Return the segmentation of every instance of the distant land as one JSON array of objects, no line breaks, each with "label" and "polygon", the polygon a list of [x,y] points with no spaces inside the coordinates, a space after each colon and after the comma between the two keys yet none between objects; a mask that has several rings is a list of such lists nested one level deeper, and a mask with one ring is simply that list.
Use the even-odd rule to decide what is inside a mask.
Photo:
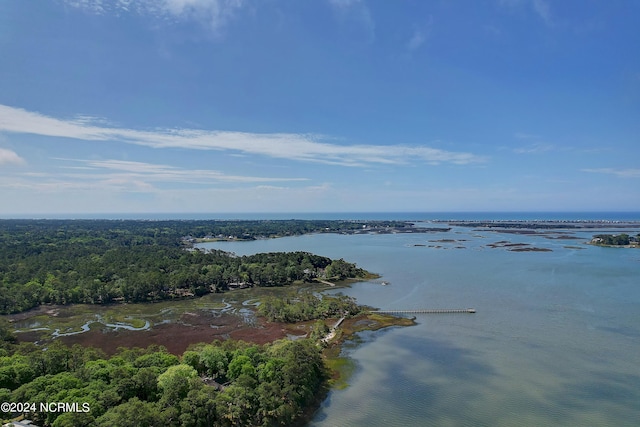
[{"label": "distant land", "polygon": [[566,220],[544,220],[488,220],[474,221],[438,220],[432,221],[437,223],[441,222],[446,223],[452,226],[475,227],[511,229],[586,229],[609,228],[635,228],[640,227],[640,221],[622,220],[609,220],[605,219],[599,220],[588,219]]},{"label": "distant land", "polygon": [[167,220],[286,220],[290,219],[311,220],[385,220],[408,221],[485,221],[489,220],[498,221],[567,221],[625,221],[640,222],[640,211],[634,211],[518,211],[442,211],[422,212],[418,211],[388,212],[360,212],[346,211],[344,212],[212,212],[208,213],[196,212],[120,212],[84,213],[73,212],[63,213],[44,213],[0,214],[0,218],[9,219],[104,219]]}]

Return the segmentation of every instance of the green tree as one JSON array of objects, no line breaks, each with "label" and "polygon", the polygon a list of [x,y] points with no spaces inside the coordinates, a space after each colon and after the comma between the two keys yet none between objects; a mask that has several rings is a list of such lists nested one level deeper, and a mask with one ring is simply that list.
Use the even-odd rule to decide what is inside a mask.
[{"label": "green tree", "polygon": [[143,400],[155,400],[158,394],[158,378],[159,374],[156,368],[145,367],[139,369],[133,376],[132,378],[135,384],[136,396]]},{"label": "green tree", "polygon": [[233,380],[238,378],[241,374],[247,375],[251,377],[255,377],[256,373],[251,358],[248,356],[243,354],[237,356],[233,358],[229,364],[228,371],[227,375],[229,379]]},{"label": "green tree", "polygon": [[217,394],[216,388],[203,386],[190,390],[186,398],[180,402],[180,418],[181,426],[188,427],[207,427],[216,425],[217,415],[215,401]]},{"label": "green tree", "polygon": [[215,378],[220,377],[225,377],[229,363],[228,353],[218,346],[206,345],[201,349],[199,356],[199,362],[206,374]]},{"label": "green tree", "polygon": [[[10,348],[13,344],[17,343],[17,339],[13,331],[11,326],[7,320],[3,318],[0,318],[0,349]],[[0,286],[0,296],[4,293],[5,289]]]},{"label": "green tree", "polygon": [[251,389],[234,385],[231,385],[220,392],[216,398],[216,411],[222,426],[247,426],[258,425],[258,408],[259,402],[256,393]]},{"label": "green tree", "polygon": [[90,413],[80,412],[67,412],[69,413],[64,413],[57,417],[53,423],[51,427],[90,427],[95,426],[95,419]]},{"label": "green tree", "polygon": [[153,427],[169,425],[169,421],[162,413],[159,406],[153,402],[146,402],[139,400],[136,396],[127,402],[110,409],[103,415],[96,420],[97,427],[112,427],[116,426],[123,427]]},{"label": "green tree", "polygon": [[184,364],[181,364],[169,367],[166,371],[158,376],[158,387],[162,394],[161,401],[170,406],[176,404],[187,395],[191,386],[191,380],[198,377],[197,371],[191,366]]}]

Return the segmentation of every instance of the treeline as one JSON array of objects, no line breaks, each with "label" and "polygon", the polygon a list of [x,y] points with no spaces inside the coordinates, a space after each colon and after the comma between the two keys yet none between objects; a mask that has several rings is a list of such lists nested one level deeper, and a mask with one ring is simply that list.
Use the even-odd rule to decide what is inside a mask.
[{"label": "treeline", "polygon": [[[185,248],[181,241],[184,232],[195,231],[181,221],[156,223],[147,221],[0,221],[0,314],[20,312],[47,303],[61,304],[76,303],[103,304],[117,301],[142,302],[190,296],[197,296],[243,286],[282,286],[298,281],[311,281],[317,277],[340,279],[365,276],[366,272],[343,260],[335,260],[304,252],[259,254],[240,257],[221,251],[202,251]],[[201,226],[196,222],[190,225],[196,229]],[[179,230],[172,230],[169,225],[175,225]]]},{"label": "treeline", "polygon": [[409,222],[377,220],[370,221],[324,220],[158,220],[88,220],[84,219],[70,220],[16,220],[0,220],[0,241],[17,234],[22,234],[27,238],[52,242],[64,235],[75,242],[84,242],[88,240],[102,240],[104,244],[128,246],[139,244],[180,244],[180,238],[190,236],[195,238],[214,237],[233,237],[243,239],[292,236],[313,233],[334,233],[391,228],[409,228],[413,226]]},{"label": "treeline", "polygon": [[[314,403],[315,397],[328,376],[318,347],[310,340],[303,339],[295,341],[284,340],[261,346],[230,340],[222,343],[200,344],[185,352],[180,358],[168,353],[161,347],[150,347],[146,349],[124,349],[109,359],[98,350],[79,346],[67,347],[57,342],[49,344],[46,351],[31,345],[22,344],[11,351],[0,350],[0,401],[19,403],[33,402],[24,415],[38,425],[48,427],[171,426],[180,427],[237,426],[274,426],[289,425],[301,416],[305,408]],[[39,402],[75,403],[78,410],[70,412],[40,410]],[[0,417],[6,421],[21,414],[0,411]]]},{"label": "treeline", "polygon": [[623,246],[633,244],[637,244],[640,240],[640,233],[636,236],[630,236],[624,233],[615,235],[607,234],[599,234],[594,236],[591,243],[603,245],[618,246]]},{"label": "treeline", "polygon": [[316,319],[324,319],[332,317],[352,316],[357,314],[361,311],[361,307],[357,304],[354,298],[342,295],[335,296],[323,295],[319,296],[309,292],[298,295],[296,298],[288,298],[284,299],[280,298],[270,297],[263,298],[258,308],[258,314],[265,317],[271,321],[287,322],[291,323]]},{"label": "treeline", "polygon": [[197,221],[190,227],[191,231],[182,235],[188,235],[197,238],[229,238],[249,240],[260,238],[268,238],[294,236],[312,233],[351,233],[367,231],[378,231],[386,229],[398,229],[411,228],[413,224],[402,221],[388,221],[384,220],[366,221],[326,220],[295,220],[245,220],[223,221],[219,220],[202,222]]}]

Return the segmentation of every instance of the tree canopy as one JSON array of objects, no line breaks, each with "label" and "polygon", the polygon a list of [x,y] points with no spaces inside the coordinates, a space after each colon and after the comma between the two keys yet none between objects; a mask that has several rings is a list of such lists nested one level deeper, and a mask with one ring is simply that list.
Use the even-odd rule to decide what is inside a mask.
[{"label": "tree canopy", "polygon": [[[130,302],[142,302],[204,295],[211,292],[221,292],[234,287],[257,286],[283,286],[298,281],[311,281],[318,276],[339,279],[362,276],[367,272],[343,260],[334,261],[328,258],[304,252],[280,253],[269,253],[238,257],[227,252],[194,250],[184,239],[185,235],[214,233],[232,225],[220,226],[216,221],[204,222],[172,221],[164,222],[142,221],[52,221],[30,221],[0,220],[0,314],[15,313],[46,303],[63,304],[76,303],[105,304],[119,301]],[[259,230],[257,222],[246,229],[255,234]],[[265,222],[265,231],[272,230],[274,223]],[[278,224],[277,230],[281,230],[284,224]]]},{"label": "tree canopy", "polygon": [[635,236],[631,236],[625,233],[619,234],[602,234],[594,235],[591,242],[594,244],[612,246],[624,246],[628,245],[633,244],[637,245],[640,240],[640,234]]},{"label": "tree canopy", "polygon": [[[0,397],[9,402],[65,402],[89,405],[90,410],[74,412],[45,412],[38,407],[27,415],[41,426],[174,426],[178,427],[221,426],[265,426],[288,425],[301,416],[305,408],[311,404],[328,376],[319,348],[312,340],[303,339],[294,341],[284,340],[261,346],[235,341],[216,342],[196,345],[179,358],[168,353],[162,347],[150,347],[146,349],[124,349],[110,359],[92,348],[68,347],[55,342],[46,351],[27,345],[14,346],[11,354],[0,357]],[[0,413],[0,418],[9,419],[17,413]]]}]

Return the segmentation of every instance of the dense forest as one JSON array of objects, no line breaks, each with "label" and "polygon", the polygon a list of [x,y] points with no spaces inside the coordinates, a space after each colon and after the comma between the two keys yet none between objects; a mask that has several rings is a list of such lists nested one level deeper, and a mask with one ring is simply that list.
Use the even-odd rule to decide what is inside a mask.
[{"label": "dense forest", "polygon": [[195,251],[188,242],[193,236],[224,235],[232,233],[250,238],[257,236],[293,234],[321,229],[341,229],[352,222],[302,221],[159,221],[59,220],[2,220],[0,224],[0,314],[21,312],[41,304],[59,304],[78,303],[103,304],[121,301],[128,302],[141,302],[202,295],[212,292],[221,292],[235,287],[256,286],[282,286],[298,281],[311,281],[317,277],[335,280],[365,276],[365,271],[348,262],[301,252],[289,253],[271,253],[240,257],[221,251]]},{"label": "dense forest", "polygon": [[294,299],[284,299],[272,297],[266,297],[262,299],[258,309],[258,314],[265,317],[271,321],[284,322],[291,323],[316,319],[324,319],[332,317],[352,316],[358,314],[361,310],[361,308],[352,297],[341,295],[336,296],[320,295],[320,296],[307,292],[299,295]]},{"label": "dense forest", "polygon": [[[16,345],[5,323],[0,328],[0,402],[29,403],[23,414],[39,426],[68,427],[161,426],[191,427],[218,426],[270,426],[289,425],[303,414],[304,409],[313,403],[327,376],[319,347],[309,339],[278,341],[262,346],[231,340],[193,346],[180,357],[170,354],[160,347],[150,347],[146,349],[124,349],[109,359],[96,349],[77,346],[67,347],[56,341],[48,345],[46,351],[31,344]],[[39,402],[65,402],[76,405],[73,411],[42,411]],[[0,419],[7,420],[19,415],[15,412],[0,412]]]},{"label": "dense forest", "polygon": [[[320,342],[330,329],[319,319],[310,331],[310,338],[277,341],[261,346],[232,340],[193,345],[179,357],[158,346],[141,349],[123,349],[110,358],[97,349],[78,346],[68,347],[55,340],[46,344],[46,348],[29,343],[18,343],[8,322],[0,317],[0,401],[13,403],[0,411],[0,419],[8,420],[22,414],[36,424],[47,427],[168,426],[273,426],[290,425],[301,418],[317,398],[329,375],[322,359]],[[364,276],[366,272],[351,263],[303,252],[259,254],[239,257],[222,251],[201,251],[192,247],[193,238],[224,235],[235,238],[247,239],[323,231],[346,232],[345,224],[276,222],[160,221],[104,221],[0,220],[0,313],[15,313],[42,304],[138,302],[194,296],[248,286],[279,286],[318,279],[335,280]],[[320,296],[308,291],[283,301],[268,297],[259,308],[268,319],[292,322],[357,314],[361,310],[352,298],[341,296]],[[42,410],[41,402],[68,404],[73,410]],[[362,225],[357,223],[352,230],[362,230]]]}]

